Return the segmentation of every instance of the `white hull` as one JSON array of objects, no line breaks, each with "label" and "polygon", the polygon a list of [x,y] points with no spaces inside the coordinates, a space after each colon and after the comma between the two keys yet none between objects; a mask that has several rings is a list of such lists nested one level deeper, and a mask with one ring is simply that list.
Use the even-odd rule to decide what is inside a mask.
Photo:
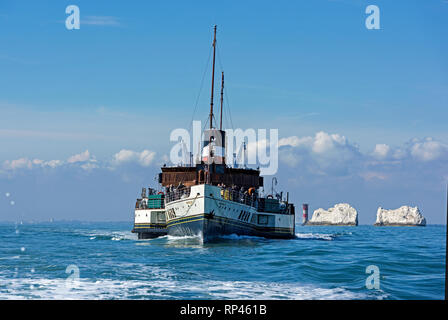
[{"label": "white hull", "polygon": [[200,235],[206,240],[222,235],[229,234],[250,235],[267,237],[272,238],[293,238],[295,235],[295,215],[291,214],[264,212],[260,212],[254,207],[234,201],[224,199],[221,195],[221,188],[211,185],[204,184],[192,186],[190,193],[185,195],[178,200],[166,203],[166,210],[167,228],[168,234],[180,236],[187,235]]},{"label": "white hull", "polygon": [[135,209],[134,225],[133,232],[138,234],[139,239],[153,238],[167,234],[165,214],[165,209]]}]

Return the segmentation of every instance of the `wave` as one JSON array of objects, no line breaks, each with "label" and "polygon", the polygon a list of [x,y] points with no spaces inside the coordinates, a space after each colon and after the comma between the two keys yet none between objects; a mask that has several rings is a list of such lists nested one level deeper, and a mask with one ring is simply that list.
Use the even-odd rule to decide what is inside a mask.
[{"label": "wave", "polygon": [[20,255],[14,255],[16,256],[1,257],[0,256],[0,260],[8,260],[12,259],[12,260],[16,259],[20,259]]},{"label": "wave", "polygon": [[[110,240],[114,241],[129,240],[138,240],[137,235],[128,231],[120,231],[104,232],[98,231],[84,232],[80,231],[82,232],[78,232],[79,235],[86,236],[91,240]],[[348,235],[353,234],[350,232],[343,233],[331,233],[327,234],[323,233],[295,233],[296,239],[310,239],[331,241],[336,239],[336,238],[344,235]],[[156,240],[163,239],[170,241],[179,241],[196,239],[201,240],[203,236],[199,235],[189,235],[181,236],[165,235],[152,239],[145,239],[152,241]],[[253,240],[263,240],[268,239],[263,237],[246,235],[231,234],[229,235],[221,235],[217,237],[217,239],[240,240],[252,239]]]},{"label": "wave", "polygon": [[335,239],[337,235],[333,234],[326,234],[308,233],[296,233],[295,235],[297,239],[309,239],[322,240],[331,241]]},{"label": "wave", "polygon": [[190,235],[180,236],[166,235],[158,238],[161,239],[166,239],[169,241],[180,241],[193,239],[196,240],[200,240],[203,238],[199,235]]},{"label": "wave", "polygon": [[[131,280],[124,281],[108,279],[81,279],[74,281],[62,279],[29,278],[21,279],[3,279],[4,284],[0,289],[0,299],[93,299],[97,300],[106,299],[205,299],[263,299],[267,300],[282,299],[306,300],[311,299],[365,299],[372,298],[365,294],[353,292],[341,287],[331,288],[322,288],[309,285],[302,285],[295,283],[285,283],[238,281],[221,281],[217,280],[199,281],[191,281],[168,279],[147,281]],[[178,296],[182,292],[182,297]]]},{"label": "wave", "polygon": [[295,233],[296,239],[310,239],[321,240],[330,241],[334,240],[339,237],[346,235],[350,235],[353,233],[349,232],[345,232],[347,233],[333,233],[329,234],[317,233]]},{"label": "wave", "polygon": [[137,235],[132,233],[129,231],[124,231],[102,232],[97,232],[93,231],[95,232],[81,233],[81,235],[89,237],[90,240],[110,240],[114,241],[129,240],[137,240]]}]

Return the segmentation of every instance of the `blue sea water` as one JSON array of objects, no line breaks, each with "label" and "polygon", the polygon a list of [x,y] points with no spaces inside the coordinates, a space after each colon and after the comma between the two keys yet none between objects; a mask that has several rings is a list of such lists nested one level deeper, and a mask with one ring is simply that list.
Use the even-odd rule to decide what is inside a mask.
[{"label": "blue sea water", "polygon": [[[349,227],[297,226],[296,231],[297,238],[293,240],[277,240],[231,235],[209,244],[202,244],[197,237],[173,237],[167,236],[150,240],[137,240],[136,235],[131,233],[132,223],[54,222],[48,223],[0,224],[0,299],[443,299],[445,276],[445,226],[432,225],[425,227],[379,227],[367,226]],[[365,271],[370,264],[379,268],[379,288],[366,288],[366,280],[371,274]]]}]

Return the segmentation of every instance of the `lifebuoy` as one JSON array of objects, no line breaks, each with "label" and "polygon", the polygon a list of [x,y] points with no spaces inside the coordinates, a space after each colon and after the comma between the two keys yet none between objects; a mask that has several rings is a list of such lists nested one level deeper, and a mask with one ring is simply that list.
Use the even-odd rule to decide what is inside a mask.
[{"label": "lifebuoy", "polygon": [[272,195],[268,195],[267,198],[272,199],[273,199],[273,196]]},{"label": "lifebuoy", "polygon": [[251,195],[255,192],[255,188],[253,187],[252,187],[248,189],[248,194]]}]

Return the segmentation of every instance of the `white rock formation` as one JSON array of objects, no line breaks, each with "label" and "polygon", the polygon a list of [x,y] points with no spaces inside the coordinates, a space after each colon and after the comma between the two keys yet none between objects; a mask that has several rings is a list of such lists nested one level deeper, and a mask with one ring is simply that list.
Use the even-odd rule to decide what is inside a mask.
[{"label": "white rock formation", "polygon": [[358,226],[358,214],[356,210],[347,203],[342,203],[340,204],[336,204],[334,207],[327,210],[320,208],[314,211],[312,218],[305,225],[327,225],[350,226]]},{"label": "white rock formation", "polygon": [[418,207],[403,206],[399,208],[394,210],[387,210],[379,207],[377,211],[377,218],[375,224],[377,226],[426,226],[426,220],[420,212]]}]

